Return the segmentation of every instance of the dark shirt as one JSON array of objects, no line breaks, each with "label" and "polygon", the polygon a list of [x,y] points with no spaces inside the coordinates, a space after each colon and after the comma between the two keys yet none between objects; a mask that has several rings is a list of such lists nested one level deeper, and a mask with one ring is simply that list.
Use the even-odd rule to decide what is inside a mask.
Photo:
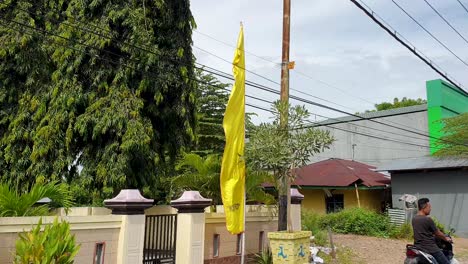
[{"label": "dark shirt", "polygon": [[412,219],[412,223],[414,234],[414,244],[416,248],[425,252],[432,254],[442,250],[436,245],[434,233],[438,230],[433,220],[427,216],[417,215]]}]

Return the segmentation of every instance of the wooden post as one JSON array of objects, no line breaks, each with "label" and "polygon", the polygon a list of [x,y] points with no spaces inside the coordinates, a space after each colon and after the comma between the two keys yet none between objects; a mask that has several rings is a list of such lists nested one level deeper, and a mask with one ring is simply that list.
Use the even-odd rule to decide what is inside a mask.
[{"label": "wooden post", "polygon": [[358,205],[358,207],[361,208],[359,193],[357,184],[355,182],[355,189]]},{"label": "wooden post", "polygon": [[[283,25],[282,48],[282,60],[281,83],[280,101],[288,105],[289,99],[289,70],[288,66],[289,62],[290,34],[290,6],[291,0],[283,0]],[[288,175],[284,175],[280,185],[279,200],[278,230],[279,231],[288,230],[288,225],[290,212],[290,184]],[[280,127],[285,130],[288,129],[288,111],[280,115]]]},{"label": "wooden post", "polygon": [[332,259],[334,260],[336,259],[336,255],[335,248],[332,235],[331,229],[332,228],[328,227],[328,233],[330,242],[331,250],[332,250],[331,253]]}]

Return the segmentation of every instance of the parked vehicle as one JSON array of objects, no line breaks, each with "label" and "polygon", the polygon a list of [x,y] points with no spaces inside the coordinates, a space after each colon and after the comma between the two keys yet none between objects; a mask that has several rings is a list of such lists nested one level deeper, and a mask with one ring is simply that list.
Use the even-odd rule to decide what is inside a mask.
[{"label": "parked vehicle", "polygon": [[[408,244],[406,247],[406,258],[403,264],[437,264],[437,261],[429,254],[417,249],[414,245]],[[449,259],[451,264],[458,264],[459,262],[454,258],[453,249],[453,244],[436,237],[436,242],[437,246],[441,249],[445,256]],[[454,232],[453,228],[446,236],[450,237]]]}]

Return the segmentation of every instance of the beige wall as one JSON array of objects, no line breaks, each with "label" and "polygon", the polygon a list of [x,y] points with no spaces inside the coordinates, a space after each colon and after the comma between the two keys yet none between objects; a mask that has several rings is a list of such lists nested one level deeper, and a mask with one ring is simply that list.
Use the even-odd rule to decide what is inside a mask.
[{"label": "beige wall", "polygon": [[[300,192],[304,195],[303,206],[302,208],[305,210],[312,210],[321,213],[326,214],[325,197],[325,192],[319,189],[317,190],[311,190],[301,189]],[[373,210],[379,213],[381,206],[382,194],[383,190],[359,190],[359,194],[361,207]],[[350,208],[358,206],[356,192],[353,188],[353,190],[334,190],[332,194],[344,194],[344,208]]]},{"label": "beige wall", "polygon": [[[72,233],[75,234],[76,242],[82,246],[75,259],[75,264],[88,264],[93,263],[94,252],[96,243],[101,242],[105,242],[105,264],[113,264],[117,263],[117,248],[119,239],[119,235],[122,221],[122,217],[114,215],[108,215],[104,216],[79,216],[61,217],[70,223]],[[18,233],[30,230],[33,225],[37,224],[39,217],[5,217],[0,219],[0,263],[5,264],[12,263],[14,248],[15,250],[15,242],[18,237]],[[43,224],[48,224],[53,222],[56,217],[43,217]]]},{"label": "beige wall", "polygon": [[[215,233],[220,235],[219,257],[219,259],[229,257],[236,256],[237,240],[237,235],[232,235],[226,230],[225,217],[224,213],[206,213],[205,238],[204,260],[208,260],[213,259],[213,241]],[[267,246],[267,234],[268,232],[277,230],[277,218],[274,214],[266,212],[248,212],[246,218],[246,253],[250,254],[259,252],[259,238],[260,231],[264,231],[264,242]]]}]

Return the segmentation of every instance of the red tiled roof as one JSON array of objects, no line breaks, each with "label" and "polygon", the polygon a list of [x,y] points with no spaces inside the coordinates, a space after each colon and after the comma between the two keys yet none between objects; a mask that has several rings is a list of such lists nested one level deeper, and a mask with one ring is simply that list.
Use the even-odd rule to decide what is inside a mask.
[{"label": "red tiled roof", "polygon": [[373,171],[375,167],[362,163],[350,160],[334,159],[330,159],[310,164],[296,170],[297,177],[293,184],[293,185],[304,186],[351,186],[355,184],[362,185],[369,187],[373,187],[384,186],[391,183],[390,181],[384,174]]}]

